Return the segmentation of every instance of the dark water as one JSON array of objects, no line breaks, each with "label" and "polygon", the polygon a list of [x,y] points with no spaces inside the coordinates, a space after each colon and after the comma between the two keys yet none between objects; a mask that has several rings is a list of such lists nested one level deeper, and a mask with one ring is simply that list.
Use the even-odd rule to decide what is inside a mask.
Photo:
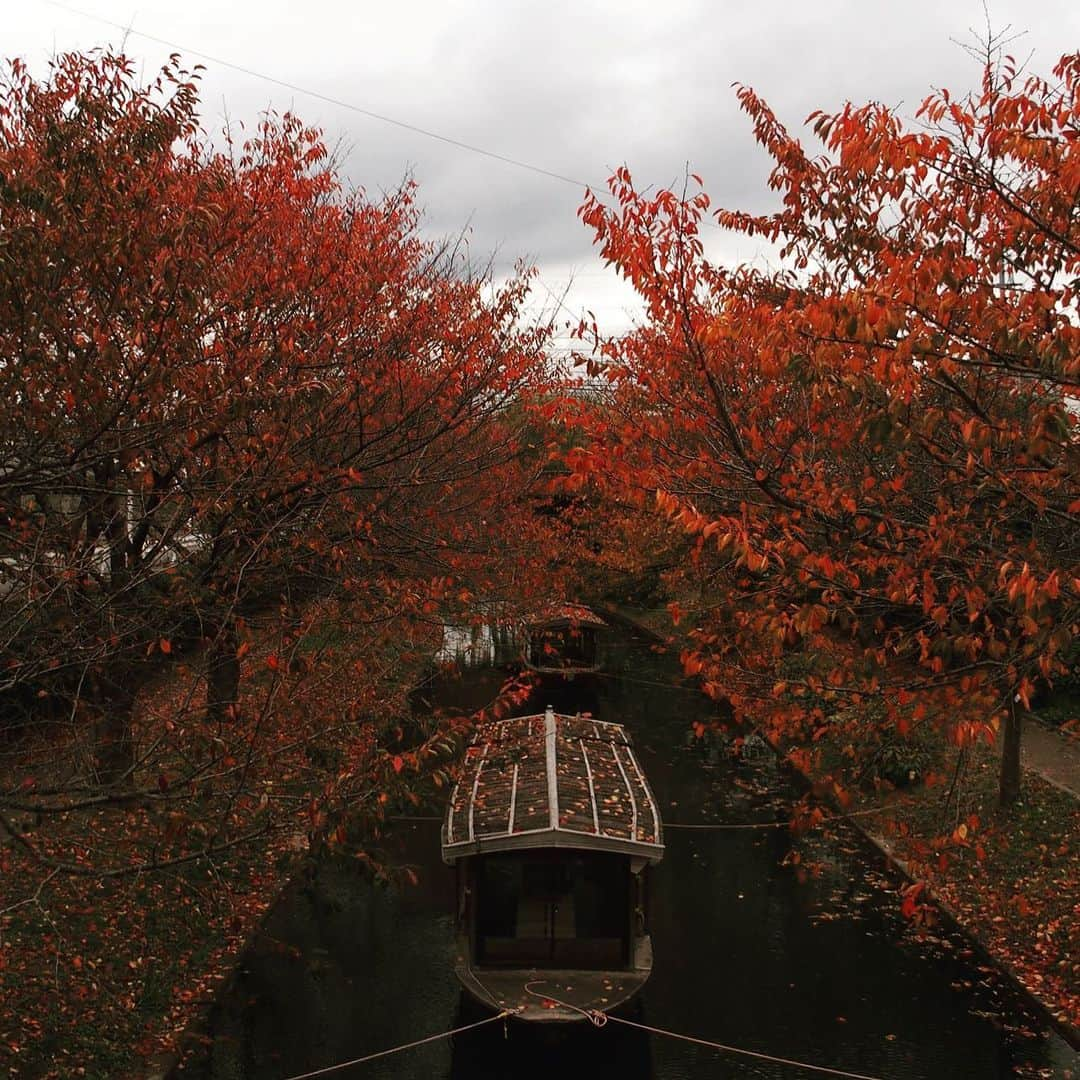
[{"label": "dark water", "polygon": [[[670,830],[664,860],[653,872],[650,893],[655,972],[629,1019],[769,1055],[892,1080],[1080,1075],[1080,1056],[1041,1026],[963,943],[942,931],[920,937],[899,917],[895,884],[852,832],[842,829],[793,841],[803,861],[821,864],[821,875],[809,879],[787,860],[793,844],[787,829]],[[281,1080],[453,1028],[482,1016],[461,995],[450,966],[454,877],[440,862],[438,822],[401,822],[392,838],[391,859],[415,869],[420,884],[393,890],[369,886],[355,868],[333,862],[288,888],[213,1014],[206,1057],[184,1075],[216,1080]],[[667,823],[772,823],[793,795],[771,758],[736,762],[721,747],[707,748],[686,738],[692,720],[709,715],[713,706],[680,684],[672,661],[627,638],[611,639],[607,676],[546,684],[521,712],[591,710],[600,718],[628,724]],[[521,1025],[499,1023],[327,1075],[352,1078],[610,1077],[674,1080],[694,1078],[807,1078],[826,1074],[723,1052],[610,1023],[602,1031],[582,1024],[552,1037]],[[500,676],[475,670],[456,682],[432,683],[431,696],[442,705],[486,701]]]}]

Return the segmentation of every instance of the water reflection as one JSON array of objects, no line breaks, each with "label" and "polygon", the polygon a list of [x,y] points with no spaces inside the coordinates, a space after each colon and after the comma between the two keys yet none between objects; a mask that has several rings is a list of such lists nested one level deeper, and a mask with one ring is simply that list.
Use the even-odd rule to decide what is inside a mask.
[{"label": "water reflection", "polygon": [[[866,854],[856,835],[843,829],[797,841],[804,859],[820,863],[820,876],[803,882],[786,859],[793,841],[785,828],[668,831],[666,857],[652,875],[651,914],[656,968],[637,1005],[648,1024],[756,1051],[887,1078],[995,1078],[1080,1073],[1079,1057],[1026,1013],[1020,1001],[972,956],[965,942],[945,935],[919,940],[900,917],[882,867]],[[235,981],[214,1012],[207,1055],[186,1074],[221,1080],[274,1080],[341,1062],[458,1026],[476,1017],[450,970],[454,876],[439,860],[438,823],[422,822],[398,827],[390,857],[418,869],[420,885],[398,891],[370,887],[354,867],[329,862],[291,885],[242,961]],[[597,717],[627,723],[668,823],[773,824],[792,796],[770,757],[739,762],[684,737],[691,724],[714,707],[680,686],[672,661],[621,635],[608,643],[604,675],[545,683],[521,711],[590,709]],[[587,1025],[552,1034],[501,1022],[333,1074],[354,1078],[635,1077],[675,1080],[703,1077],[796,1078],[815,1075],[780,1064],[757,1061],[611,1024],[599,1031]],[[503,673],[473,669],[462,679],[437,678],[426,693],[441,704],[465,707],[489,699]]]}]

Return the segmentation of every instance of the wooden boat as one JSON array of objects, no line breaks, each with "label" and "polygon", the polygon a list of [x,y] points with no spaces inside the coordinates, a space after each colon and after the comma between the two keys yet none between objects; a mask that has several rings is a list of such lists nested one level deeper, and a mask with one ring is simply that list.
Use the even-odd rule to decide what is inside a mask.
[{"label": "wooden boat", "polygon": [[577,604],[560,604],[551,606],[526,621],[525,627],[523,661],[528,668],[541,673],[558,674],[571,677],[575,674],[596,672],[599,668],[598,634],[609,626],[607,622],[589,607]]},{"label": "wooden boat", "polygon": [[448,806],[442,834],[442,859],[457,869],[458,925],[455,971],[468,993],[495,1010],[513,1009],[522,1020],[579,1021],[593,1010],[608,1011],[629,1000],[645,983],[652,969],[652,947],[646,924],[645,870],[663,857],[662,826],[657,806],[624,727],[583,716],[558,715],[549,708],[546,713],[487,724],[476,733]]}]

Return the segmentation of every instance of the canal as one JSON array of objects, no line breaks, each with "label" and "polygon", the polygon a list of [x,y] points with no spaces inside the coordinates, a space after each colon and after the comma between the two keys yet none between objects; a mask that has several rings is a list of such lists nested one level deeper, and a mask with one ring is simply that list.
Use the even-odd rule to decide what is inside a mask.
[{"label": "canal", "polygon": [[[681,681],[677,663],[636,638],[618,632],[604,642],[604,674],[543,683],[520,712],[585,710],[628,725],[666,820],[666,858],[652,873],[650,917],[656,968],[630,1017],[651,1026],[778,1057],[891,1080],[986,1080],[1009,1077],[1080,1077],[1080,1057],[1025,1009],[1023,1002],[960,939],[944,930],[919,933],[900,916],[895,881],[847,825],[794,839],[780,821],[795,794],[769,753],[734,758],[724,747],[688,737],[693,721],[714,716],[714,706]],[[390,840],[390,859],[413,870],[417,883],[391,889],[369,885],[357,867],[329,861],[286,888],[211,1015],[205,1053],[183,1075],[208,1080],[278,1080],[334,1065],[467,1023],[478,1015],[461,994],[451,969],[453,876],[440,862],[437,820],[397,822]],[[327,1075],[362,1078],[621,1077],[661,1080],[728,1078],[802,1080],[822,1073],[717,1050],[619,1025],[576,1025],[552,1037],[501,1022]],[[488,700],[502,675],[473,667],[456,678],[434,679],[425,691],[431,704],[461,708]]]}]

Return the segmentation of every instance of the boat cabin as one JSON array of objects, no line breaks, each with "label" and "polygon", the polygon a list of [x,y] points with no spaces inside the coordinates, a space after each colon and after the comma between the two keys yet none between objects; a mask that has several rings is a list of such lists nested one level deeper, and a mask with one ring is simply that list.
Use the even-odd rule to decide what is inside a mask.
[{"label": "boat cabin", "polygon": [[565,604],[550,607],[526,623],[524,658],[526,666],[539,672],[569,675],[594,672],[599,669],[598,634],[608,626],[604,619],[591,609],[582,605]]},{"label": "boat cabin", "polygon": [[608,1010],[633,996],[645,982],[652,968],[652,949],[646,925],[645,870],[663,856],[662,828],[657,806],[624,727],[582,716],[559,715],[548,709],[546,713],[487,724],[476,733],[447,809],[442,838],[442,858],[457,869],[458,929],[456,971],[465,988],[482,1003],[499,1010],[510,1008],[528,1020],[581,1020],[593,1009]]}]

